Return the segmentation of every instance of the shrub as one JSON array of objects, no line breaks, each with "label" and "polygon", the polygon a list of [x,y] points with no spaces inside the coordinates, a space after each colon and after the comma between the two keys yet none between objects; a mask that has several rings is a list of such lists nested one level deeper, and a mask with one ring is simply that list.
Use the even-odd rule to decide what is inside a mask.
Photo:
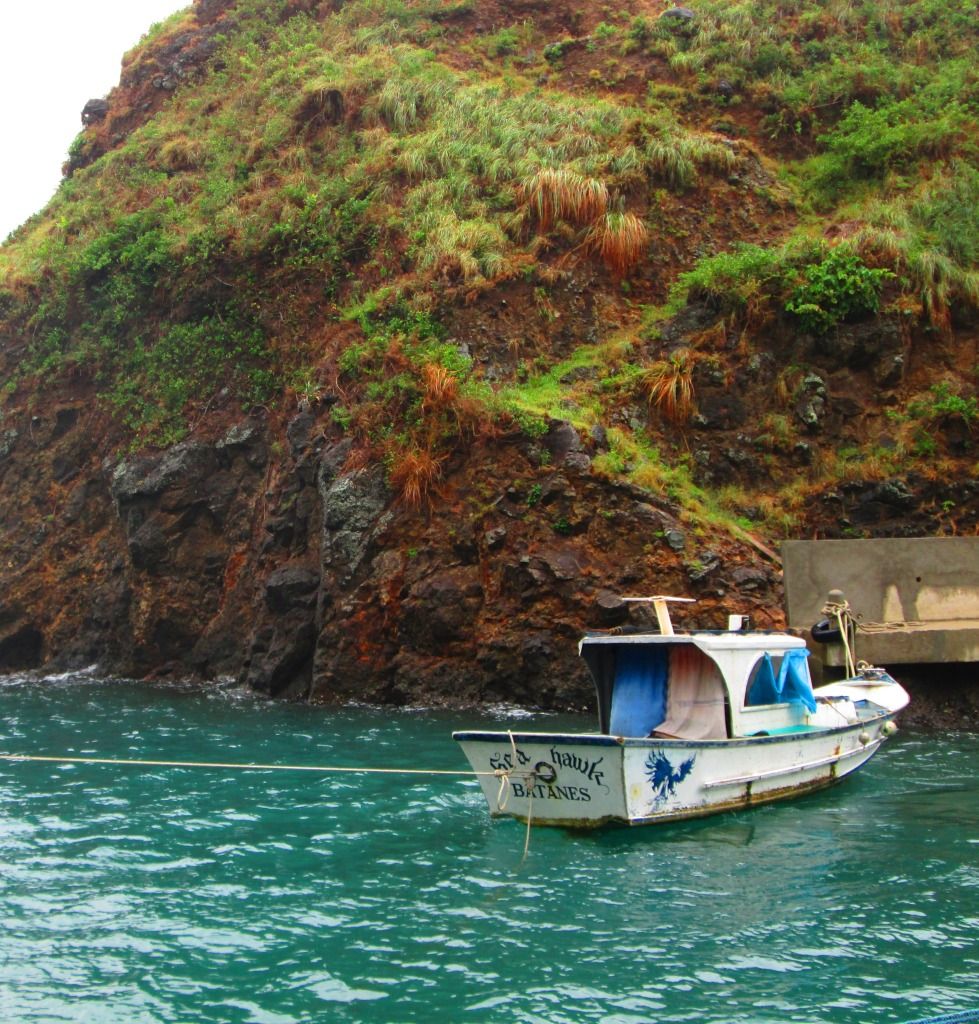
[{"label": "shrub", "polygon": [[973,423],[979,419],[979,403],[974,396],[964,397],[952,391],[950,384],[945,380],[932,385],[930,389],[932,396],[930,401],[919,400],[911,403],[908,408],[908,413],[914,418],[931,422],[959,418],[970,430]]},{"label": "shrub", "polygon": [[492,57],[498,57],[510,55],[516,52],[527,35],[526,29],[521,30],[520,26],[512,25],[501,29],[483,40],[483,44],[488,55]]},{"label": "shrub", "polygon": [[849,317],[878,311],[881,288],[885,280],[895,277],[889,270],[869,268],[850,246],[841,245],[834,248],[822,262],[805,267],[802,272],[805,280],[796,287],[785,304],[785,309],[799,318],[804,328],[814,333],[824,333]]},{"label": "shrub", "polygon": [[655,25],[648,18],[642,15],[637,15],[632,20],[628,32],[628,37],[636,46],[645,47],[653,36]]},{"label": "shrub", "polygon": [[543,56],[550,64],[556,64],[560,62],[566,52],[574,43],[573,39],[568,38],[546,45],[543,49]]},{"label": "shrub", "polygon": [[934,117],[922,118],[908,101],[897,103],[888,102],[871,109],[855,101],[832,132],[821,137],[829,152],[839,158],[850,173],[859,176],[880,176],[889,168],[924,152],[934,152],[943,146],[955,129],[954,125],[961,120],[962,113],[954,104],[942,114]]},{"label": "shrub", "polygon": [[701,259],[692,270],[680,275],[670,294],[670,303],[675,309],[691,298],[707,299],[726,311],[742,309],[765,289],[778,289],[781,285],[786,258],[783,252],[750,244],[739,244],[732,251]]}]

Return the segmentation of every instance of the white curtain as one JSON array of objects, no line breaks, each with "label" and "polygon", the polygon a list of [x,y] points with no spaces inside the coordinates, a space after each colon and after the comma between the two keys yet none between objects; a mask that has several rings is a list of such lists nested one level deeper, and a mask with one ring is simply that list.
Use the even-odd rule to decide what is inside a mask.
[{"label": "white curtain", "polygon": [[728,738],[725,710],[725,687],[719,670],[715,663],[696,646],[687,644],[670,647],[670,658],[666,718],[655,730],[656,734],[688,739],[715,739]]}]

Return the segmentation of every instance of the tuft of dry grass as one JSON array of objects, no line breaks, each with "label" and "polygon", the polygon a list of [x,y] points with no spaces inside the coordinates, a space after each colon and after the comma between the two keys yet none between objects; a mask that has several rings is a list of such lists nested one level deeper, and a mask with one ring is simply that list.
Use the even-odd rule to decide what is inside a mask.
[{"label": "tuft of dry grass", "polygon": [[716,323],[702,331],[691,333],[688,338],[688,343],[691,348],[708,351],[723,351],[730,348],[730,341],[729,334],[731,326],[727,317],[721,317]]},{"label": "tuft of dry grass", "polygon": [[206,158],[206,151],[203,143],[183,136],[168,140],[160,148],[157,157],[157,163],[162,169],[170,173],[192,172],[199,169],[204,165]]},{"label": "tuft of dry grass", "polygon": [[436,363],[426,363],[422,368],[422,380],[423,390],[421,407],[424,412],[442,412],[453,409],[457,405],[459,398],[459,387],[457,378],[445,367]]},{"label": "tuft of dry grass", "polygon": [[445,456],[435,456],[431,451],[421,448],[415,448],[394,453],[393,463],[390,473],[390,483],[398,494],[400,500],[411,508],[419,508],[423,504],[432,500],[434,488],[442,474],[442,466]]},{"label": "tuft of dry grass", "polygon": [[583,175],[566,168],[543,168],[522,184],[521,189],[526,204],[536,218],[542,230],[546,231],[557,221],[562,220],[579,225],[587,224],[604,215],[608,209],[609,194],[606,186],[600,180]]},{"label": "tuft of dry grass", "polygon": [[692,373],[695,360],[688,350],[678,350],[664,360],[651,364],[641,378],[641,386],[651,404],[669,421],[678,424],[687,423],[695,410]]},{"label": "tuft of dry grass", "polygon": [[648,237],[648,232],[642,220],[633,214],[620,212],[607,212],[592,225],[583,243],[586,251],[600,257],[607,267],[615,273],[623,275],[640,262],[645,253]]}]

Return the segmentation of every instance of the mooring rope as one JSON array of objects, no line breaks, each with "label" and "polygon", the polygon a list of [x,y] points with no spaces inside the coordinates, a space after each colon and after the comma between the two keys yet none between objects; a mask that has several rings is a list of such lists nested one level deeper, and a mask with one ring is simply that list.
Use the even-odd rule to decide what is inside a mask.
[{"label": "mooring rope", "polygon": [[[490,771],[363,767],[349,766],[244,763],[87,757],[70,755],[36,755],[0,753],[0,762],[129,766],[250,771],[295,771],[299,772],[423,776],[460,777],[472,778],[481,776],[500,778],[500,787],[497,797],[497,809],[500,813],[505,809],[511,790],[510,776],[514,773],[529,783],[529,809],[522,864],[528,855],[533,811],[533,791],[537,777],[537,772],[515,772],[511,769],[498,769]],[[510,740],[516,754],[515,742],[511,732]]]},{"label": "mooring rope", "polygon": [[69,755],[33,755],[0,753],[0,761],[19,762],[34,762],[64,764],[111,765],[146,767],[195,768],[253,771],[299,771],[325,773],[376,774],[471,777],[476,776],[501,776],[501,771],[446,770],[403,768],[278,764],[242,763],[84,757]]},{"label": "mooring rope", "polygon": [[531,782],[529,789],[529,800],[527,825],[523,852],[521,860],[521,865],[526,861],[529,851],[530,840],[532,824],[534,791],[536,787],[536,777]]},{"label": "mooring rope", "polygon": [[966,1022],[979,1021],[979,1009],[972,1009],[949,1014],[926,1018],[923,1018],[913,1021],[906,1022],[906,1024],[966,1024]]},{"label": "mooring rope", "polygon": [[852,678],[856,673],[853,652],[851,648],[851,636],[850,625],[854,620],[849,604],[846,600],[840,602],[828,600],[822,610],[823,614],[835,617],[844,650],[847,675]]},{"label": "mooring rope", "polygon": [[857,625],[858,631],[866,634],[875,633],[888,632],[899,629],[914,629],[926,626],[925,620],[899,620],[883,622],[874,622],[861,620]]},{"label": "mooring rope", "polygon": [[[538,775],[535,768],[530,771],[522,774],[528,790],[528,811],[524,847],[520,863],[522,866],[528,857],[533,816],[533,804]],[[516,743],[511,729],[507,731],[512,750],[514,767],[518,759]],[[504,784],[507,788],[507,801],[510,793],[510,771],[502,771],[501,792]],[[504,805],[500,805],[498,795],[498,810],[502,812]]]}]

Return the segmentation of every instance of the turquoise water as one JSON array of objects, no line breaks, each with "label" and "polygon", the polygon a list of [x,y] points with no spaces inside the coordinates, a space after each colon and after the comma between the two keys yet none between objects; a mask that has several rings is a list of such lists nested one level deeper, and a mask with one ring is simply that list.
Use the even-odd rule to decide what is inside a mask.
[{"label": "turquoise water", "polygon": [[[0,1022],[353,1022],[364,1024],[424,1021],[638,1024],[642,1022],[865,1024],[906,1020],[979,1007],[979,736],[899,734],[861,773],[831,790],[789,803],[677,825],[586,834],[537,828],[523,865],[524,827],[513,821],[490,821],[476,783],[449,777],[354,776],[0,762]],[[362,709],[329,710],[262,703],[237,694],[63,677],[44,681],[0,680],[4,751],[137,758],[464,769],[450,729],[499,723],[500,717]],[[587,720],[509,718],[520,727],[589,727]]]}]

